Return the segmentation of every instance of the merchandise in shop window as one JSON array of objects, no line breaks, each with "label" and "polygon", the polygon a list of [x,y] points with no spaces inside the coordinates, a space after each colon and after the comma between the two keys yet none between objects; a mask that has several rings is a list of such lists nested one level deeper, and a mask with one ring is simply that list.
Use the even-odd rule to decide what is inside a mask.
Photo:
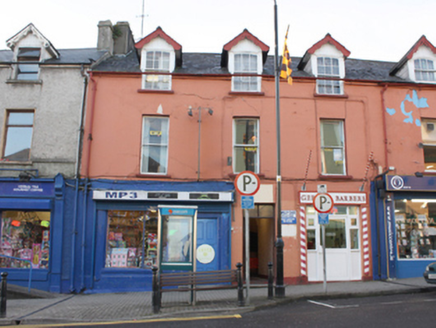
[{"label": "merchandise in shop window", "polygon": [[47,269],[49,264],[49,256],[50,236],[49,232],[50,224],[50,212],[22,211],[3,211],[1,214],[1,231],[0,254],[14,258],[0,257],[0,267],[19,268],[28,268],[30,267],[38,269]]}]

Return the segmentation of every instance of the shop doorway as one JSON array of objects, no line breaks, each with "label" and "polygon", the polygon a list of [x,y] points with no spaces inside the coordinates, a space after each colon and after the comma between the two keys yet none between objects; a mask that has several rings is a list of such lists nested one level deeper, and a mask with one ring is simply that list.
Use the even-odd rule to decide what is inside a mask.
[{"label": "shop doorway", "polygon": [[257,278],[267,278],[268,274],[268,263],[273,262],[274,246],[274,205],[255,205],[255,208],[250,211],[249,233],[250,237],[250,277]]},{"label": "shop doorway", "polygon": [[219,236],[218,227],[218,217],[199,218],[197,220],[197,260],[196,267],[197,271],[215,271],[219,269],[219,265],[220,251],[218,245],[218,234]]},{"label": "shop doorway", "polygon": [[[358,280],[362,279],[361,266],[360,231],[358,207],[352,206],[335,206],[334,213],[329,215],[329,224],[325,226],[326,238],[326,254],[327,276],[327,281],[337,281]],[[308,266],[308,281],[323,281],[323,251],[321,237],[321,227],[318,223],[317,215],[312,207],[307,207],[306,211],[308,224],[307,230]]]}]

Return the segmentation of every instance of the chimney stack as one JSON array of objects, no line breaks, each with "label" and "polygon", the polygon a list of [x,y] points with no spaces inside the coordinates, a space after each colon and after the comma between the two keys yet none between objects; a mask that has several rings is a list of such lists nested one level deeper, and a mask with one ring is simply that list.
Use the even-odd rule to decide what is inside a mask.
[{"label": "chimney stack", "polygon": [[100,50],[107,50],[112,54],[114,49],[113,28],[112,24],[110,20],[105,20],[107,21],[100,21],[98,25],[98,36],[97,49]]}]

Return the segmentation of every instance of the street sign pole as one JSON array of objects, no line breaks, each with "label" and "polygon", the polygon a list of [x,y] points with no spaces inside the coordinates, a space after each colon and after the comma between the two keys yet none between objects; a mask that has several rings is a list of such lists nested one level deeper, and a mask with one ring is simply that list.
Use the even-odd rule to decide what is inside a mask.
[{"label": "street sign pole", "polygon": [[[327,292],[326,255],[325,230],[325,225],[328,224],[328,214],[332,209],[334,205],[333,199],[326,191],[326,186],[323,185],[322,192],[316,194],[313,200],[313,204],[315,209],[318,213],[319,224],[321,225],[322,240],[323,254],[323,287],[324,293],[328,293]],[[321,191],[319,187],[319,191]]]},{"label": "street sign pole", "polygon": [[250,304],[250,299],[249,295],[250,287],[250,252],[249,248],[250,242],[249,237],[250,239],[249,232],[249,211],[248,209],[244,209],[245,219],[245,263],[246,275],[246,295],[245,304],[248,305]]},{"label": "street sign pole", "polygon": [[254,208],[254,204],[253,195],[259,190],[260,186],[260,180],[258,176],[254,173],[250,171],[243,171],[236,176],[235,183],[235,187],[239,194],[241,194],[241,204],[244,211],[244,216],[245,222],[244,226],[245,232],[244,236],[245,238],[245,269],[246,291],[246,295],[245,304],[248,305],[250,304],[250,296],[249,298],[250,290],[250,246],[249,223],[250,219],[249,214],[249,209]]}]

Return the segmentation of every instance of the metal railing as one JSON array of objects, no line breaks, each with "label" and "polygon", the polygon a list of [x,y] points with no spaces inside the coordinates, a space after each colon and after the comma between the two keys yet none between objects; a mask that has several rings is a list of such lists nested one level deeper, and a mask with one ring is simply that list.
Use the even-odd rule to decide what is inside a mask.
[{"label": "metal railing", "polygon": [[0,258],[3,257],[3,258],[7,258],[20,261],[27,262],[29,263],[29,275],[28,290],[29,294],[31,292],[31,288],[32,274],[32,262],[30,260],[24,259],[19,258],[5,255],[1,254],[0,253]]}]

